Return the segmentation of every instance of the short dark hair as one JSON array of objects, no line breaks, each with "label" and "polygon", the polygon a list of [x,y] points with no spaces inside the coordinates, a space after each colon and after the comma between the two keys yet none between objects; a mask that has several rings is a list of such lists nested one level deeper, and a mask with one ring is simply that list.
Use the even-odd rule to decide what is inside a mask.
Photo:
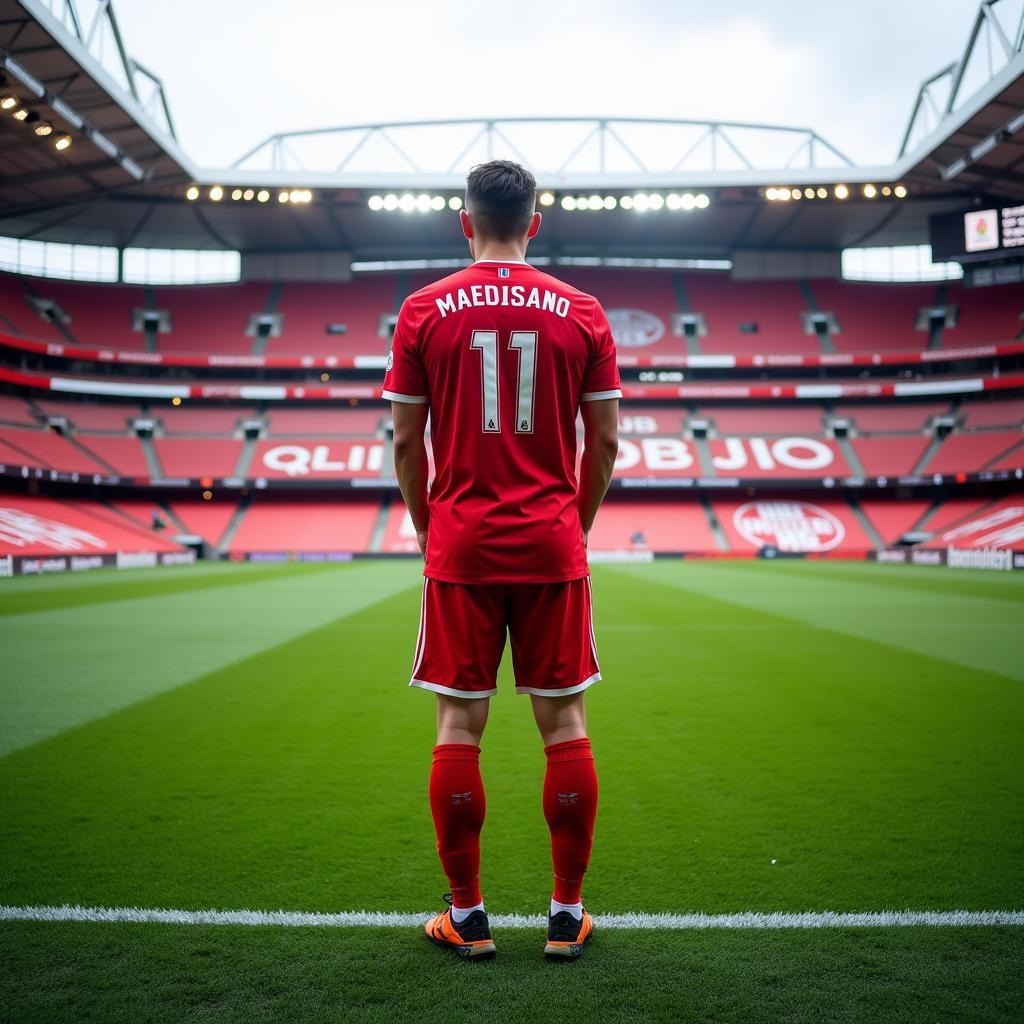
[{"label": "short dark hair", "polygon": [[466,200],[467,210],[482,233],[496,241],[507,242],[526,233],[535,210],[537,185],[533,174],[519,164],[509,160],[493,160],[472,167],[467,179]]}]

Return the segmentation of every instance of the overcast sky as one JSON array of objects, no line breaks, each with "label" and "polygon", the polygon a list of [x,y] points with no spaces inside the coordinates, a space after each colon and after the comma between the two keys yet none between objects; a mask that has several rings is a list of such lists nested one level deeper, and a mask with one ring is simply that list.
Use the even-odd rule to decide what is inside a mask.
[{"label": "overcast sky", "polygon": [[894,158],[920,80],[961,55],[978,0],[726,0],[718,3],[690,0],[517,0],[513,2],[291,0],[284,4],[235,0],[115,0],[128,52],[163,77],[182,146],[201,166],[225,166],[274,131],[364,122],[482,116],[593,115],[716,118],[814,127],[858,164],[888,163]]}]

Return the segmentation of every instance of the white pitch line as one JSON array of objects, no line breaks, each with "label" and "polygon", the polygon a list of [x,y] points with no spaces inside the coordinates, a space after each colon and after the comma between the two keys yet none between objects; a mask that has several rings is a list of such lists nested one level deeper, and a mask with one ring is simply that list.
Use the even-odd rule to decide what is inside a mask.
[{"label": "white pitch line", "polygon": [[[1000,911],[905,911],[853,912],[812,911],[793,913],[744,912],[731,914],[654,914],[636,913],[595,915],[596,926],[608,929],[680,930],[726,929],[745,930],[770,929],[877,928],[918,926],[935,927],[982,927],[1005,926],[1024,927],[1024,910]],[[356,911],[333,913],[236,910],[230,911],[62,906],[0,906],[0,920],[15,921],[126,923],[310,927],[420,927],[430,914],[422,913]],[[492,915],[491,922],[495,928],[518,929],[546,927],[547,919],[541,915]]]}]

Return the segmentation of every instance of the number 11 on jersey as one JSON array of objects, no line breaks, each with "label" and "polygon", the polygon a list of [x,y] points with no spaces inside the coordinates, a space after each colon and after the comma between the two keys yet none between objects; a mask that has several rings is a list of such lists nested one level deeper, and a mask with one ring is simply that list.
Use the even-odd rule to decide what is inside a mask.
[{"label": "number 11 on jersey", "polygon": [[[485,433],[500,433],[498,332],[488,330],[474,330],[471,339],[471,348],[481,352],[482,403],[482,428]],[[536,350],[538,335],[537,331],[512,331],[508,348],[519,352],[517,391],[517,415],[515,433],[533,433],[535,379],[536,373]]]}]

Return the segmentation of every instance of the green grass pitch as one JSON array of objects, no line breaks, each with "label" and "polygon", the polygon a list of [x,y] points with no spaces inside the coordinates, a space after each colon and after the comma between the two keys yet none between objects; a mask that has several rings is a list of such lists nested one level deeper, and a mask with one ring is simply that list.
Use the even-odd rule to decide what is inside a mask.
[{"label": "green grass pitch", "polygon": [[[588,695],[590,726],[602,786],[596,845],[584,898],[595,913],[735,911],[1020,910],[1024,901],[1024,576],[839,563],[667,562],[594,568],[596,623],[604,678]],[[413,562],[364,562],[340,567],[231,565],[1,581],[0,586],[0,904],[239,909],[429,911],[444,890],[425,796],[434,721],[431,695],[406,688],[417,627],[420,582]],[[582,963],[544,963],[539,932],[496,932],[500,955],[486,965],[454,962],[411,930],[22,922],[0,922],[0,1020],[193,1021],[681,1021],[1017,1021],[1024,1003],[1024,929],[1018,927],[598,932]],[[481,758],[490,805],[483,837],[485,897],[492,913],[542,913],[550,893],[549,849],[539,801],[544,762],[526,699],[515,697],[505,664]]]}]

